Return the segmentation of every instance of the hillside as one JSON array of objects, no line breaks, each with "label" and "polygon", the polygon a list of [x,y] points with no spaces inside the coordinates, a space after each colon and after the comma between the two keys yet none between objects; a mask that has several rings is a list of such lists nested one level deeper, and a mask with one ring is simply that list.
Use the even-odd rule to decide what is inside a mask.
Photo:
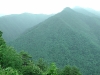
[{"label": "hillside", "polygon": [[89,11],[84,8],[78,7],[76,7],[72,9],[75,11],[83,14],[84,14],[88,16],[92,16],[93,17],[98,16]]},{"label": "hillside", "polygon": [[52,15],[37,14],[24,13],[22,14],[18,14],[8,15],[1,17],[0,18],[0,29],[3,33],[3,37],[6,41],[7,42],[14,40],[26,30],[26,29],[31,28],[31,27],[36,25],[37,24],[38,24],[46,19]]},{"label": "hillside", "polygon": [[77,6],[73,8],[74,11],[84,14],[88,16],[96,17],[100,17],[100,11],[97,11],[90,8],[84,8]]},{"label": "hillside", "polygon": [[72,74],[77,75],[82,75],[80,71],[77,67],[68,65],[64,66],[64,68],[62,69],[57,67],[56,64],[57,63],[53,63],[49,64],[45,62],[47,61],[44,61],[44,60],[40,58],[39,60],[34,63],[34,61],[30,55],[24,51],[19,52],[21,53],[17,52],[15,52],[17,51],[13,48],[9,46],[7,46],[7,45],[3,38],[2,37],[2,31],[0,31],[0,75],[64,75],[68,74],[69,75],[74,75]]},{"label": "hillside", "polygon": [[100,17],[100,10],[98,11],[94,10],[90,8],[85,9],[88,10],[90,12],[91,12],[96,15]]},{"label": "hillside", "polygon": [[66,64],[75,65],[80,68],[80,69],[83,74],[84,75],[99,75],[100,73],[100,64],[99,66],[100,60],[99,61],[100,55],[100,46],[99,48],[100,42],[100,18],[95,17],[87,16],[83,14],[76,12],[73,10],[69,8],[65,8],[64,10],[57,14],[49,18],[43,22],[35,26],[26,32],[17,39],[10,43],[10,45],[14,46],[18,51],[23,50],[24,50],[30,53],[34,59],[43,58],[48,61],[51,62],[56,62],[57,64],[57,66],[62,67],[66,65]]}]

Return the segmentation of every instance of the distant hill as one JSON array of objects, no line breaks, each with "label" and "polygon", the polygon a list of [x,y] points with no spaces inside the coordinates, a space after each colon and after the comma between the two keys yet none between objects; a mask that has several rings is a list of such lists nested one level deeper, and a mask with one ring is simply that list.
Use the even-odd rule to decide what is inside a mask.
[{"label": "distant hill", "polygon": [[73,8],[74,11],[84,14],[88,16],[96,16],[96,15],[89,11],[84,8],[78,7]]},{"label": "distant hill", "polygon": [[41,23],[35,26],[26,32],[18,38],[9,44],[14,47],[19,51],[22,50],[24,50],[28,52],[32,55],[34,59],[43,58],[48,61],[55,62],[56,62],[59,67],[65,66],[67,64],[74,65],[80,68],[83,75],[99,75],[100,73],[100,59],[99,61],[100,55],[100,18],[91,16],[88,16],[77,12],[69,8],[65,8],[64,10],[57,14],[47,19]]},{"label": "distant hill", "polygon": [[90,8],[85,9],[88,10],[90,12],[91,12],[96,15],[100,17],[100,11],[97,11]]},{"label": "distant hill", "polygon": [[74,11],[84,14],[88,16],[93,16],[93,17],[97,16],[100,17],[100,11],[97,11],[90,8],[84,8],[77,6],[73,8]]},{"label": "distant hill", "polygon": [[1,17],[0,18],[0,29],[3,33],[3,37],[6,41],[7,42],[11,41],[15,39],[20,35],[26,30],[29,28],[31,28],[31,27],[36,25],[43,21],[52,15],[38,14],[32,14],[28,13],[24,13],[22,14],[18,14],[8,15]]}]

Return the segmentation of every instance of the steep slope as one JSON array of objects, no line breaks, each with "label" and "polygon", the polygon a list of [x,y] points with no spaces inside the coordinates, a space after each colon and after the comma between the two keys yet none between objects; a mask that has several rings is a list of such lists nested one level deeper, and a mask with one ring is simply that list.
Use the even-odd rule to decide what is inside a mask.
[{"label": "steep slope", "polygon": [[49,18],[43,22],[42,22],[29,30],[25,33],[19,38],[12,42],[11,45],[13,46],[20,51],[20,50],[24,50],[28,52],[32,55],[34,59],[39,58],[43,58],[48,61],[52,61],[55,62],[61,67],[67,64],[75,65],[79,67],[84,75],[99,75],[100,73],[99,68],[100,70],[100,64],[99,66],[100,60],[99,61],[100,55],[100,46],[99,48],[100,42],[100,23],[100,19],[99,18],[91,17],[81,14],[80,14],[69,8],[65,8],[63,11]]},{"label": "steep slope", "polygon": [[50,17],[50,15],[38,14],[22,13],[24,14],[18,14],[8,15],[1,17],[0,18],[0,30],[3,31],[3,37],[6,41],[7,42],[11,41],[15,39],[27,29],[37,24],[38,24],[43,21],[49,17]]}]

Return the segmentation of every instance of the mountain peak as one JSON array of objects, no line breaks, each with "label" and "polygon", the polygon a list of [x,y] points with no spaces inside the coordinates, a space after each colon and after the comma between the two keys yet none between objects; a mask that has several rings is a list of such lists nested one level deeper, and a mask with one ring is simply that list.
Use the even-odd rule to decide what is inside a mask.
[{"label": "mountain peak", "polygon": [[67,7],[63,9],[62,12],[73,12],[74,10],[69,7]]},{"label": "mountain peak", "polygon": [[62,10],[64,11],[73,10],[69,7],[67,7]]},{"label": "mountain peak", "polygon": [[64,10],[68,10],[72,8],[69,7],[65,7]]}]

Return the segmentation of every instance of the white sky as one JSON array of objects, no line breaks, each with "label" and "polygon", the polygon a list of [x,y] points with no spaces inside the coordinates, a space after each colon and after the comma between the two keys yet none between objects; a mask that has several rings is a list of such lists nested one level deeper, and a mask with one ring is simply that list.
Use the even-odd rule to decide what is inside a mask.
[{"label": "white sky", "polygon": [[38,13],[36,14],[40,13],[49,14],[56,13],[62,10],[66,7],[72,7],[76,6],[87,7],[92,8],[96,10],[100,10],[100,0],[0,0],[0,14],[15,14],[27,12],[32,13]]}]

